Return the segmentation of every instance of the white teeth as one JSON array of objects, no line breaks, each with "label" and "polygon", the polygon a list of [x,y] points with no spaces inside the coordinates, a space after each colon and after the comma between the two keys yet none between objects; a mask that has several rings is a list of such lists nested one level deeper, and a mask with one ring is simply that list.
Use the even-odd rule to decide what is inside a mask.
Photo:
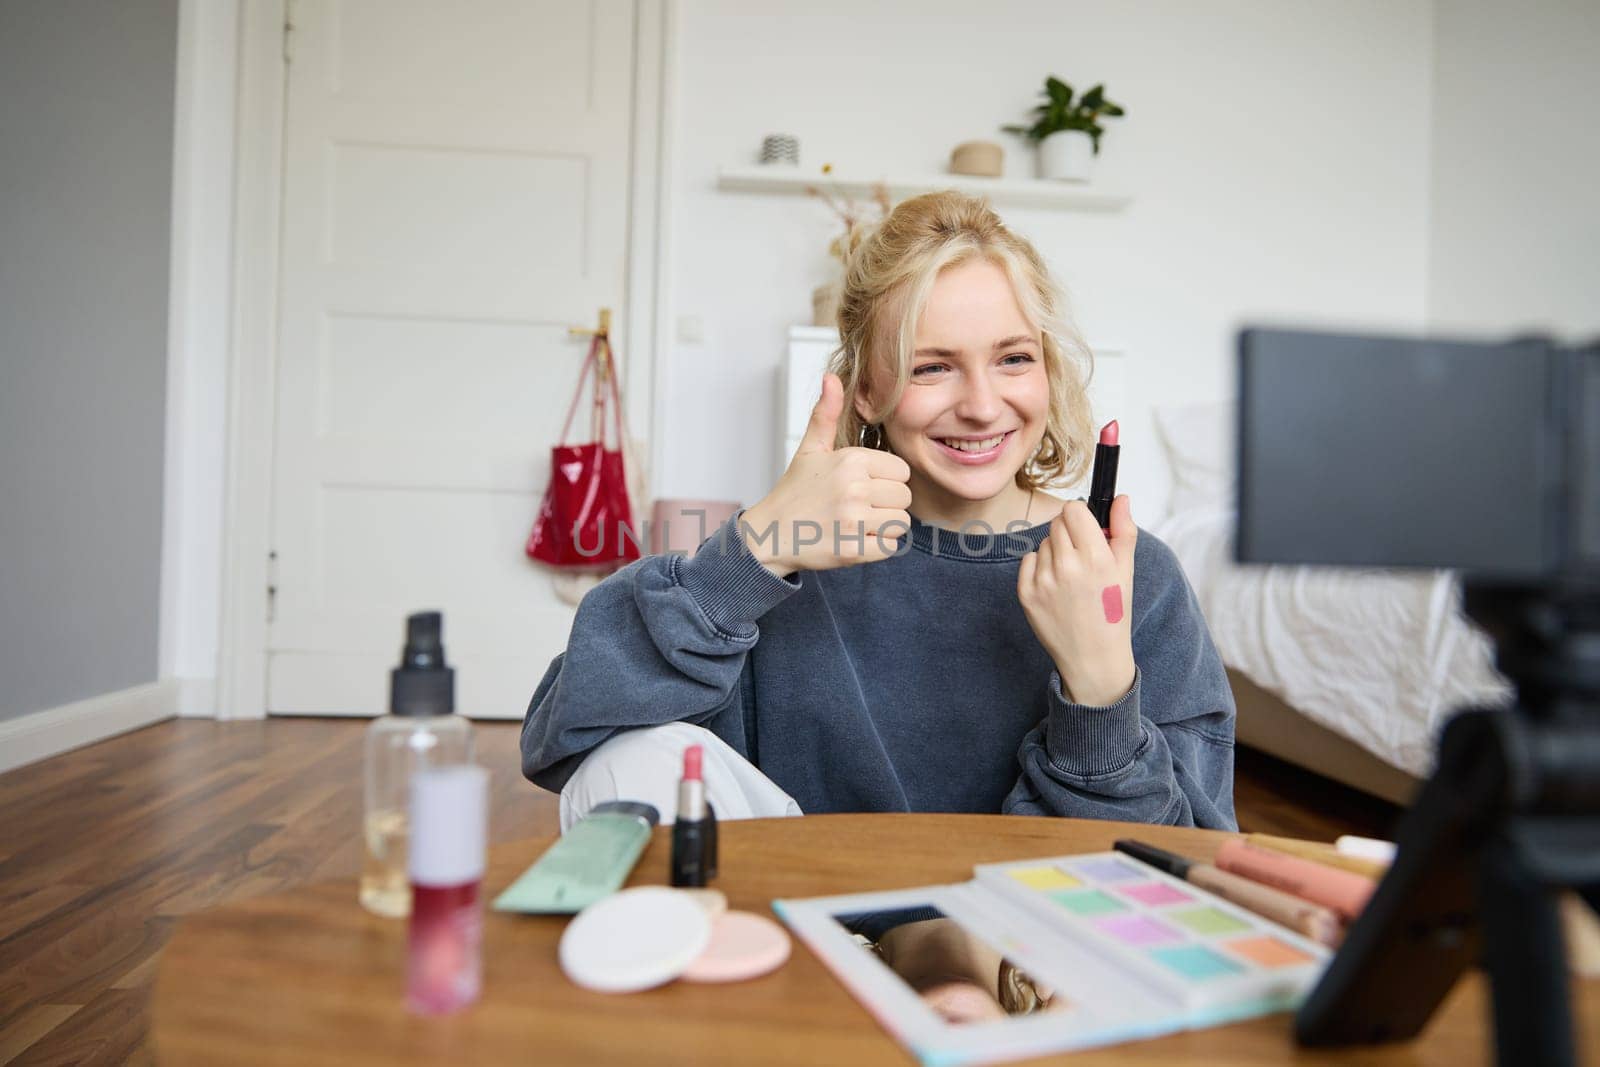
[{"label": "white teeth", "polygon": [[940,439],[943,444],[960,451],[975,452],[987,451],[996,447],[1005,439],[1004,434],[990,438],[973,441],[950,439]]}]

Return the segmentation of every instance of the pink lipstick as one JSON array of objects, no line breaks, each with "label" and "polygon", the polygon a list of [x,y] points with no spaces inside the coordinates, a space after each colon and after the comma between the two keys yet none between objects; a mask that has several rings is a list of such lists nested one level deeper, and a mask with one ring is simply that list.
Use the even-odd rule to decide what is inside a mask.
[{"label": "pink lipstick", "polygon": [[1111,507],[1116,495],[1116,480],[1120,452],[1119,439],[1119,425],[1115,419],[1103,426],[1096,449],[1090,490],[1087,505],[1108,538]]}]

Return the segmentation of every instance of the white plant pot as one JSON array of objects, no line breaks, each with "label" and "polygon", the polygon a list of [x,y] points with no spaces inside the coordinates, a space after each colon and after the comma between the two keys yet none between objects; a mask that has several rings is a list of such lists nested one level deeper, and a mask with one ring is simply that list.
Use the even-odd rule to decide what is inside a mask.
[{"label": "white plant pot", "polygon": [[1093,144],[1089,133],[1079,130],[1063,130],[1046,136],[1038,145],[1040,177],[1045,179],[1086,182],[1090,179],[1094,159]]}]

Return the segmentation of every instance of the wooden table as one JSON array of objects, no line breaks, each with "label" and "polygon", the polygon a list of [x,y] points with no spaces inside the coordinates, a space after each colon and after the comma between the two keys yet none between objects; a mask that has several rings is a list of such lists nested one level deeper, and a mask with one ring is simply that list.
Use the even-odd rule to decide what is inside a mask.
[{"label": "wooden table", "polygon": [[[407,1063],[852,1064],[913,1062],[801,944],[781,970],[755,981],[723,987],[680,983],[625,997],[586,992],[565,979],[557,965],[557,944],[567,919],[486,914],[484,997],[455,1018],[423,1019],[407,1015],[402,1000],[405,923],[373,917],[358,907],[355,882],[338,882],[223,907],[185,919],[163,956],[153,1003],[153,1043],[162,1064],[403,1064]],[[1048,818],[932,815],[841,815],[726,823],[721,827],[720,887],[735,907],[769,914],[770,900],[966,881],[975,863],[1104,850],[1118,837],[1132,836],[1207,859],[1228,835],[1206,831]],[[1420,1040],[1404,1045],[1313,1053],[1293,1046],[1288,1014],[1058,1058],[1072,1064],[1271,1062],[1467,1065],[1491,1060],[1484,983],[1475,974],[1458,986]],[[493,849],[486,887],[492,899],[551,843],[539,838]],[[1600,1062],[1600,982],[1575,989],[1575,1010],[1585,1021],[1584,1060]],[[629,884],[666,884],[670,843],[667,830],[657,830]]]}]

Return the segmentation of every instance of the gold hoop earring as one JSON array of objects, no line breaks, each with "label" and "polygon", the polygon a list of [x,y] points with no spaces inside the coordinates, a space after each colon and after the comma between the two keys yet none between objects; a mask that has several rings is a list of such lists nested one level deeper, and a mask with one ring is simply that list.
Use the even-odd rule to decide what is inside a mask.
[{"label": "gold hoop earring", "polygon": [[[885,449],[884,436],[881,424],[873,424],[869,425],[863,425],[858,438],[859,443],[861,447],[881,450]],[[872,438],[869,443],[868,430],[872,431]]]}]

